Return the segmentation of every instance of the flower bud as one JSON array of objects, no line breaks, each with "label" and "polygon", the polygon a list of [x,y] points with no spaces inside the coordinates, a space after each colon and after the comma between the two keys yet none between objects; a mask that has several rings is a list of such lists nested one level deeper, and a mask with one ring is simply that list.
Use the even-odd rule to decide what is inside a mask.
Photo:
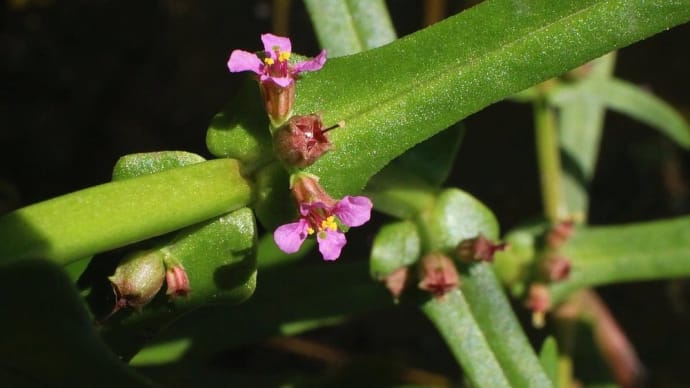
[{"label": "flower bud", "polygon": [[308,114],[310,115],[296,116],[289,119],[288,122],[276,130],[273,136],[273,140],[274,150],[279,159],[286,165],[290,167],[304,168],[310,166],[315,162],[324,154],[333,148],[327,134],[329,130],[342,126],[342,123],[328,128],[324,128],[320,115],[316,114]]},{"label": "flower bud", "polygon": [[264,102],[265,108],[271,122],[274,127],[277,127],[284,123],[291,116],[295,98],[295,83],[293,82],[286,86],[281,86],[273,82],[261,82],[260,87],[261,95]]},{"label": "flower bud", "polygon": [[420,281],[418,287],[423,290],[432,293],[435,297],[440,298],[453,289],[458,287],[460,282],[456,267],[450,258],[440,253],[430,253],[425,256],[421,260],[419,277]]},{"label": "flower bud", "polygon": [[555,249],[560,248],[572,235],[574,231],[574,220],[567,220],[556,223],[548,233],[546,237],[546,242],[548,247]]},{"label": "flower bud", "polygon": [[530,286],[526,305],[532,312],[532,325],[537,328],[542,328],[545,323],[545,313],[551,308],[551,299],[549,289],[543,284],[535,283]]},{"label": "flower bud", "polygon": [[463,240],[458,246],[456,251],[458,258],[468,263],[484,261],[493,262],[495,252],[505,250],[508,244],[504,243],[495,243],[485,237],[481,233],[475,238]]},{"label": "flower bud", "polygon": [[177,264],[171,266],[167,268],[166,273],[166,283],[167,289],[166,294],[171,297],[186,296],[191,290],[189,284],[189,280],[185,270],[184,269],[181,264]]},{"label": "flower bud", "polygon": [[383,280],[385,283],[386,288],[387,288],[395,300],[397,301],[404,290],[408,280],[409,276],[409,267],[401,267],[386,276]]},{"label": "flower bud", "polygon": [[157,250],[134,253],[123,260],[116,269],[114,274],[108,278],[110,281],[117,298],[116,309],[126,307],[131,307],[138,310],[150,302],[162,287],[165,276],[165,266],[163,260],[163,254]]},{"label": "flower bud", "polygon": [[567,279],[570,273],[571,269],[571,263],[569,259],[565,257],[559,255],[555,255],[547,258],[542,262],[542,270],[546,278],[550,281],[558,281]]}]

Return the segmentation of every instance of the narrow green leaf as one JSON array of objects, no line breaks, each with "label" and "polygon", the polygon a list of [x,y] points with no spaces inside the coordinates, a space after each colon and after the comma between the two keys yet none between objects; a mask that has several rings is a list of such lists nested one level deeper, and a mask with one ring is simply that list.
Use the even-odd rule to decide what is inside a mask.
[{"label": "narrow green leaf", "polygon": [[591,59],[689,20],[690,8],[687,0],[668,0],[656,2],[638,0],[528,1],[494,0],[484,2],[462,13],[385,46],[351,56],[329,60],[321,71],[304,75],[297,88],[295,114],[323,112],[325,122],[346,121],[347,129],[332,132],[331,139],[338,149],[327,154],[307,170],[321,177],[323,185],[336,197],[360,190],[372,175],[405,150],[474,112],[492,103],[534,84],[562,73]]},{"label": "narrow green leaf", "polygon": [[397,269],[414,264],[418,260],[421,253],[421,241],[415,224],[409,221],[402,221],[383,226],[377,233],[373,243],[370,261],[370,271],[373,278],[379,280],[384,278]]},{"label": "narrow green leaf", "polygon": [[384,0],[369,0],[365,1],[357,0],[304,0],[316,32],[319,41],[322,47],[328,50],[328,55],[332,58],[356,53],[384,45],[396,39],[396,35],[385,4]]},{"label": "narrow green leaf", "polygon": [[561,249],[561,254],[571,260],[571,272],[568,278],[550,285],[552,301],[555,304],[574,291],[585,287],[622,282],[679,277],[690,275],[690,217],[683,217],[674,219],[624,225],[577,228],[571,240]]},{"label": "narrow green leaf", "polygon": [[551,101],[558,105],[566,104],[573,95],[584,93],[590,98],[596,99],[609,108],[613,110],[627,115],[649,125],[663,133],[685,148],[690,148],[690,127],[683,117],[664,101],[650,93],[631,83],[616,79],[604,79],[587,82],[583,82],[573,86],[573,90],[568,90],[567,86],[564,90],[556,91],[551,97]]},{"label": "narrow green leaf", "polygon": [[144,176],[99,185],[29,206],[0,217],[0,235],[2,239],[0,246],[0,262],[39,255],[63,264],[101,252],[176,230],[244,206],[250,202],[252,192],[248,182],[240,173],[238,162],[230,159],[220,159],[195,164]]},{"label": "narrow green leaf", "polygon": [[47,261],[29,259],[0,267],[0,293],[6,296],[0,302],[3,317],[0,321],[0,330],[3,334],[0,338],[0,374],[3,386],[12,387],[36,387],[40,386],[85,387],[97,385],[107,387],[149,387],[154,385],[132,371],[113,354],[109,350],[97,335],[94,326],[74,285],[61,268]]},{"label": "narrow green leaf", "polygon": [[552,385],[557,386],[558,379],[559,356],[557,343],[554,337],[548,336],[543,343],[539,355],[540,362]]},{"label": "narrow green leaf", "polygon": [[473,314],[461,291],[457,289],[446,294],[443,299],[431,299],[422,306],[422,310],[434,324],[456,358],[460,362],[464,372],[476,387],[513,387],[509,379],[488,343],[488,339]]},{"label": "narrow green leaf", "polygon": [[135,367],[157,365],[170,363],[176,361],[183,357],[185,351],[192,345],[190,340],[182,338],[177,340],[157,344],[146,348],[137,354],[128,364]]},{"label": "narrow green leaf", "polygon": [[[567,102],[559,105],[558,120],[560,154],[563,171],[561,178],[564,200],[570,214],[579,213],[585,218],[588,210],[588,188],[594,173],[604,121],[606,107],[601,101],[583,93]],[[615,62],[615,53],[610,53],[583,65],[585,74],[577,83],[606,80],[611,78]]]},{"label": "narrow green leaf", "polygon": [[490,346],[512,386],[521,387],[547,387],[551,385],[547,376],[541,366],[538,359],[517,319],[513,310],[491,268],[488,264],[479,264],[471,266],[468,270],[468,275],[463,278],[462,289],[471,308],[472,313],[479,324]]}]

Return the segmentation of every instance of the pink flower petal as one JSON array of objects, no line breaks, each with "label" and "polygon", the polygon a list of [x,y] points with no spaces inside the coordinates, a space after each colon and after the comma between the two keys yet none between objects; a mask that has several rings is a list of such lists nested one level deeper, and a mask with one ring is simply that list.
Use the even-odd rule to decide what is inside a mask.
[{"label": "pink flower petal", "polygon": [[257,74],[261,74],[263,70],[263,62],[254,54],[246,51],[240,50],[233,50],[229,59],[227,63],[230,72],[234,72],[251,71]]},{"label": "pink flower petal", "polygon": [[318,233],[317,236],[317,240],[319,244],[319,249],[325,261],[333,261],[339,258],[342,250],[347,241],[345,236],[342,232],[326,230]]},{"label": "pink flower petal", "polygon": [[291,52],[291,42],[289,38],[279,36],[268,33],[261,35],[261,39],[263,43],[266,54],[271,56],[271,58],[276,59],[275,51],[282,52],[282,51]]},{"label": "pink flower petal", "polygon": [[305,71],[316,71],[321,69],[325,63],[327,58],[327,54],[326,50],[322,50],[317,56],[309,60],[295,64],[293,68],[293,72],[295,75]]},{"label": "pink flower petal", "polygon": [[367,222],[370,218],[373,204],[369,198],[362,196],[346,196],[336,204],[333,211],[343,223],[349,227],[355,227],[360,226]]},{"label": "pink flower petal", "polygon": [[291,223],[280,226],[274,232],[274,240],[277,246],[284,252],[289,254],[297,252],[308,235],[307,231],[308,225],[307,220],[301,219],[297,222]]},{"label": "pink flower petal", "polygon": [[[266,77],[266,79],[269,79],[279,86],[284,88],[290,85],[293,81],[294,80],[292,76],[284,77],[272,77],[268,76],[270,77]],[[264,81],[264,77],[262,77],[262,81]]]},{"label": "pink flower petal", "polygon": [[325,203],[318,201],[320,202],[316,202],[302,203],[300,205],[300,213],[303,217],[304,216],[308,215],[312,209],[329,209],[329,208]]}]

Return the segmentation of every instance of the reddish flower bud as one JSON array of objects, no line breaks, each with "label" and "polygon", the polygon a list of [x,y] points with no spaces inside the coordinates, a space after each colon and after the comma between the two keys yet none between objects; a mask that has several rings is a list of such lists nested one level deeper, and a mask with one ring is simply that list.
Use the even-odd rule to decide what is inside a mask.
[{"label": "reddish flower bud", "polygon": [[546,242],[548,247],[555,249],[560,248],[572,235],[574,231],[574,220],[567,220],[556,223],[548,233],[546,237]]},{"label": "reddish flower bud", "polygon": [[484,261],[493,262],[494,258],[494,254],[498,251],[504,251],[507,247],[507,243],[495,243],[480,234],[475,238],[463,240],[458,246],[456,251],[459,258],[463,261],[468,263]]},{"label": "reddish flower bud", "polygon": [[309,166],[315,162],[324,154],[332,149],[332,145],[327,135],[328,131],[344,125],[340,123],[328,128],[325,128],[319,114],[311,114],[310,115],[296,116],[289,119],[287,123],[282,126],[274,132],[273,139],[274,150],[276,154],[287,166],[300,168],[304,168]]},{"label": "reddish flower bud", "polygon": [[422,258],[420,266],[420,280],[418,287],[423,290],[431,293],[438,298],[443,297],[446,293],[459,286],[460,282],[456,267],[450,258],[440,253],[430,253]]},{"label": "reddish flower bud", "polygon": [[185,270],[180,264],[169,267],[166,271],[166,283],[167,289],[166,294],[171,297],[186,296],[191,290],[189,284],[189,280]]},{"label": "reddish flower bud", "polygon": [[551,308],[550,293],[547,287],[543,284],[535,283],[530,286],[528,297],[525,305],[532,311],[532,323],[535,327],[540,328],[544,326],[545,313]]},{"label": "reddish flower bud", "polygon": [[555,256],[549,257],[543,261],[542,265],[542,269],[546,277],[550,281],[558,281],[567,279],[570,273],[571,268],[571,264],[570,260],[562,256],[558,255],[553,255]]},{"label": "reddish flower bud", "polygon": [[150,302],[155,296],[161,288],[165,277],[165,269],[162,252],[157,251],[139,252],[129,256],[120,263],[116,269],[114,274],[108,278],[110,281],[117,299],[115,311],[125,307],[131,307],[138,310]]},{"label": "reddish flower bud", "polygon": [[395,300],[399,299],[406,285],[409,278],[409,267],[402,267],[397,269],[388,275],[383,279],[386,287],[389,291]]}]

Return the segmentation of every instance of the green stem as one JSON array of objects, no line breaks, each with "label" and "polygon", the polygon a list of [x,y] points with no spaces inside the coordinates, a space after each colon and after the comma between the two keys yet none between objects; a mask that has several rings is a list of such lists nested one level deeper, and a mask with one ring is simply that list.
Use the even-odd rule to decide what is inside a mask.
[{"label": "green stem", "polygon": [[556,121],[554,112],[542,97],[534,103],[535,125],[535,133],[538,161],[540,173],[541,189],[544,212],[546,216],[550,221],[555,222],[566,216],[566,210],[564,205],[561,187],[561,164],[556,130]]},{"label": "green stem", "polygon": [[252,192],[249,182],[240,174],[238,161],[228,159],[218,159],[135,178],[108,183],[78,191],[19,209],[0,218],[0,262],[31,257],[43,257],[65,265],[80,258],[170,232],[250,204]]}]

